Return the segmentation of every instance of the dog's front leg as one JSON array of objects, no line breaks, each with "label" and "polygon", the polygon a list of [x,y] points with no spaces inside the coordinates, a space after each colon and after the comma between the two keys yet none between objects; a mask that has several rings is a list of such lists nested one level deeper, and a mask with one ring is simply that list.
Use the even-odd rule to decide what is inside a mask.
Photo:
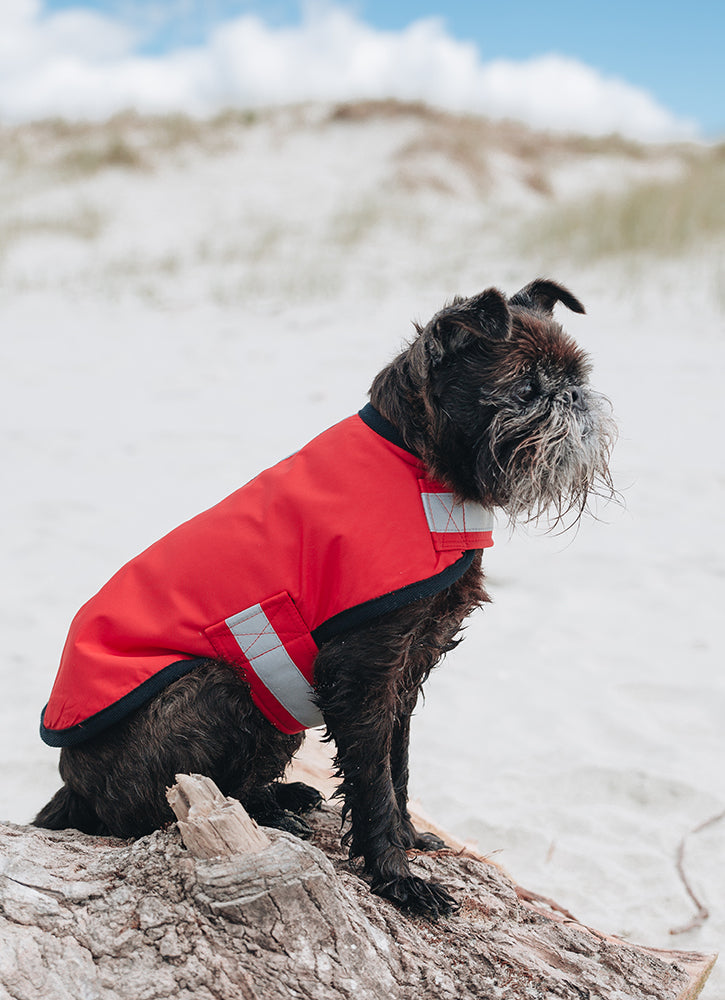
[{"label": "dog's front leg", "polygon": [[376,657],[362,657],[363,650],[352,637],[349,641],[332,642],[320,652],[316,666],[317,692],[329,734],[337,745],[336,764],[341,783],[337,793],[344,799],[344,814],[351,818],[351,828],[344,838],[350,846],[350,857],[362,857],[374,891],[403,907],[434,917],[450,913],[457,905],[446,889],[411,874],[406,852],[409,838],[405,821],[399,806],[392,770],[392,753],[396,719],[397,687],[400,673],[398,657],[382,658],[379,650]]},{"label": "dog's front leg", "polygon": [[439,850],[448,846],[441,838],[430,831],[420,832],[413,825],[408,808],[409,748],[410,720],[419,693],[415,691],[394,723],[391,756],[391,769],[396,799],[401,818],[402,840],[404,847],[427,851]]}]

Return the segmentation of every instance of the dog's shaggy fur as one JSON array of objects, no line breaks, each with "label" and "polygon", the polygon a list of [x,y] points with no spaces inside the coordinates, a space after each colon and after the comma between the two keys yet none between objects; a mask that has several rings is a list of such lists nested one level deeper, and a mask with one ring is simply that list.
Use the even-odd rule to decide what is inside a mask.
[{"label": "dog's shaggy fur", "polygon": [[[569,291],[550,281],[537,280],[508,300],[494,288],[444,308],[372,382],[371,403],[401,434],[408,448],[424,460],[429,475],[446,483],[459,498],[503,510],[511,519],[552,514],[554,523],[581,515],[591,492],[612,492],[607,463],[615,431],[604,399],[589,388],[587,358],[552,318],[553,305],[559,301],[578,313],[585,310]],[[423,683],[443,655],[455,646],[463,620],[486,600],[479,553],[468,571],[451,587],[324,642],[315,661],[316,695],[336,757],[351,857],[362,858],[374,892],[431,917],[450,912],[457,904],[443,887],[411,875],[405,851],[442,846],[437,837],[414,830],[407,808],[409,722]],[[302,735],[286,736],[274,728],[253,705],[245,682],[224,664],[208,660],[103,734],[61,752],[60,772],[65,784],[33,821],[39,826],[138,837],[173,819],[164,792],[179,771],[210,775],[224,793],[239,798],[257,821],[305,835],[310,829],[300,815],[320,801],[317,793],[303,785],[281,783],[286,766],[302,742]]]}]

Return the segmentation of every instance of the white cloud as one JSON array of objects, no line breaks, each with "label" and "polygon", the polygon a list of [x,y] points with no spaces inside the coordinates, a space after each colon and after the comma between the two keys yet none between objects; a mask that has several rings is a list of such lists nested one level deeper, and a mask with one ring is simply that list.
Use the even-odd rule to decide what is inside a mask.
[{"label": "white cloud", "polygon": [[696,135],[695,124],[676,117],[645,92],[621,80],[609,78],[574,59],[548,55],[524,61],[483,61],[474,45],[451,38],[438,18],[418,20],[399,32],[383,31],[365,24],[345,8],[327,5],[309,9],[300,26],[273,27],[248,14],[216,25],[203,46],[183,48],[155,56],[138,55],[139,34],[121,20],[79,8],[44,16],[38,0],[4,0],[0,13],[0,116],[9,122],[51,115],[98,118],[131,106],[146,111],[182,110],[202,114],[229,105],[254,106],[311,99],[342,100],[368,97],[418,98],[442,107],[522,120],[535,126],[600,134],[614,131],[648,141]]}]

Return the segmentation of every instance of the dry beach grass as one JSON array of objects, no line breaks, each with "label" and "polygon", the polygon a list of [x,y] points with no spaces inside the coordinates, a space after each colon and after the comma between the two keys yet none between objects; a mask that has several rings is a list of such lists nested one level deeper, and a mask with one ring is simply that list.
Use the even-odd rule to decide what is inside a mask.
[{"label": "dry beach grass", "polygon": [[[387,162],[381,164],[375,184],[363,192],[355,190],[365,165],[350,163],[354,183],[336,190],[326,229],[313,226],[304,232],[321,243],[310,251],[323,254],[328,246],[343,250],[391,224],[406,226],[413,236],[422,236],[437,223],[438,213],[466,201],[473,220],[507,221],[515,201],[522,250],[543,249],[576,259],[646,252],[678,254],[696,242],[721,238],[725,227],[722,193],[725,165],[722,147],[640,145],[614,136],[602,139],[534,132],[516,123],[496,123],[468,115],[456,116],[418,104],[380,101],[322,109],[314,105],[255,112],[230,110],[204,121],[181,114],[155,117],[126,112],[100,124],[49,120],[1,130],[0,165],[3,181],[0,252],[29,235],[45,232],[80,240],[96,240],[111,222],[114,206],[94,197],[93,185],[100,174],[138,175],[139,185],[166,171],[190,170],[203,159],[254,158],[258,144],[265,142],[269,156],[289,157],[302,136],[317,142],[321,151],[341,133],[387,132]],[[267,259],[272,244],[299,238],[295,219],[281,213],[264,221],[245,219],[256,231],[250,247],[197,240],[194,248],[199,257],[225,257],[245,264],[249,257]],[[33,203],[56,202],[59,187],[76,206],[33,211]],[[301,199],[315,186],[310,182],[300,185]],[[159,258],[162,269],[168,269],[169,252]]]}]

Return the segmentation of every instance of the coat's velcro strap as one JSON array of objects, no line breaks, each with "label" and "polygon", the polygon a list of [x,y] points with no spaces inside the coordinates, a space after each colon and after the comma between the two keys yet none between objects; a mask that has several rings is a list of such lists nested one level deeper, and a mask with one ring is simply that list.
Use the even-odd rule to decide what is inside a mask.
[{"label": "coat's velcro strap", "polygon": [[289,594],[283,592],[228,617],[223,621],[207,629],[205,633],[221,658],[240,668],[248,682],[254,699],[267,717],[283,732],[292,733],[322,725],[323,719],[315,700],[312,682],[313,663],[318,649]]},{"label": "coat's velcro strap", "polygon": [[424,511],[433,542],[437,551],[480,549],[492,547],[493,512],[475,501],[459,501],[445,485],[420,478],[419,483]]}]

